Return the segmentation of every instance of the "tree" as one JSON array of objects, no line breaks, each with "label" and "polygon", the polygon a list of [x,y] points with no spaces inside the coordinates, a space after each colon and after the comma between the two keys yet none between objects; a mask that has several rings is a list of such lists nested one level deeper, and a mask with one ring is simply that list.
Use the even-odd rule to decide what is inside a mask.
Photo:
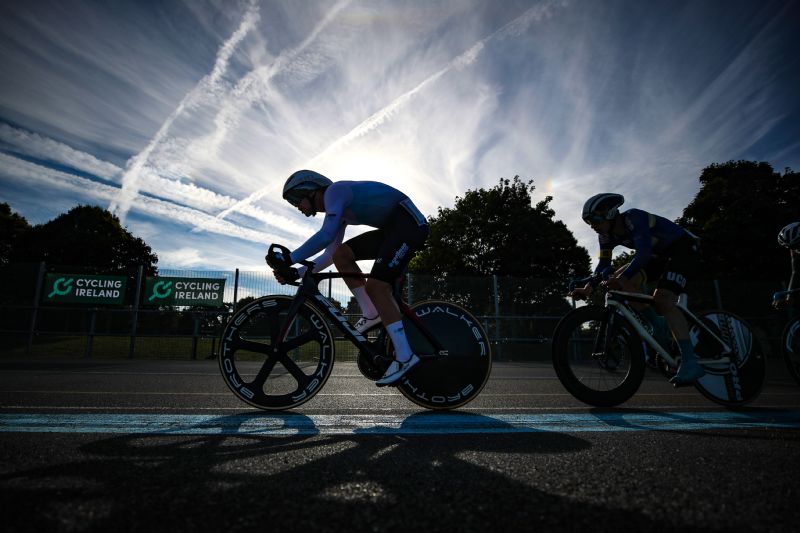
[{"label": "tree", "polygon": [[[463,197],[457,197],[453,208],[439,208],[438,215],[429,219],[431,231],[425,249],[411,262],[410,269],[414,274],[433,274],[439,280],[455,276],[500,276],[501,302],[506,313],[528,313],[542,310],[542,305],[552,309],[566,306],[563,296],[568,280],[589,275],[589,255],[585,248],[579,247],[574,237],[563,222],[554,220],[555,213],[549,205],[553,198],[549,196],[534,205],[531,197],[535,189],[532,181],[524,182],[517,175],[511,180],[501,178],[497,185],[489,189],[468,190]],[[478,314],[487,311],[487,301],[479,302],[474,289],[465,287],[461,292],[452,288],[433,290],[431,296],[447,297],[471,306]]]},{"label": "tree", "polygon": [[767,162],[731,161],[723,164],[713,164],[703,170],[699,178],[701,188],[677,221],[701,238],[701,267],[705,278],[712,279],[765,280],[776,281],[788,278],[789,261],[787,251],[778,245],[776,240],[779,230],[788,223],[800,220],[800,176],[787,168],[781,176]]},{"label": "tree", "polygon": [[12,255],[12,251],[16,248],[17,244],[20,240],[31,228],[26,219],[17,213],[13,213],[8,203],[2,203],[0,206],[0,266],[4,266],[8,264]]},{"label": "tree", "polygon": [[143,265],[146,275],[154,275],[157,271],[156,264],[158,259],[143,239],[134,236],[122,226],[118,217],[97,206],[78,206],[44,224],[35,226],[24,234],[11,254],[11,259],[20,262],[35,262],[42,261],[63,269],[73,269],[82,273],[135,275],[139,265]]}]

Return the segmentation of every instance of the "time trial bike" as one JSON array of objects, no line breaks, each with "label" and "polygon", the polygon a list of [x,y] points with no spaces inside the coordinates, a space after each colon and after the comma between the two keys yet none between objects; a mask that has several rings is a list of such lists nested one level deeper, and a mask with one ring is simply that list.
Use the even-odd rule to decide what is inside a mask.
[{"label": "time trial bike", "polygon": [[[790,374],[797,383],[800,384],[800,314],[789,321],[784,328],[781,337],[782,354],[787,367]],[[796,289],[791,291],[782,291],[774,293],[773,298],[775,300],[785,299],[787,295],[794,293],[800,293],[800,289]]]},{"label": "time trial bike", "polygon": [[[670,334],[668,340],[657,339],[651,324],[633,308],[637,304],[653,305],[654,298],[647,294],[607,290],[604,305],[589,305],[575,308],[560,321],[554,334],[552,349],[553,365],[559,380],[574,397],[587,404],[600,407],[611,407],[625,402],[637,392],[645,376],[646,359],[652,360],[667,378],[674,376],[680,363],[679,349]],[[728,407],[742,406],[756,399],[763,386],[766,363],[751,330],[741,319],[726,311],[711,311],[696,315],[687,308],[687,294],[680,294],[676,307],[685,317],[690,327],[690,337],[706,374],[693,384],[707,399]],[[591,277],[574,283],[584,285]]]},{"label": "time trial bike", "polygon": [[[394,358],[394,350],[388,336],[382,326],[376,326],[371,339],[356,329],[333,303],[319,292],[318,285],[324,279],[351,277],[370,277],[360,273],[313,273],[313,262],[303,261],[306,270],[300,281],[290,283],[298,287],[295,296],[277,295],[264,296],[245,305],[234,313],[223,331],[220,345],[219,366],[226,384],[239,399],[257,408],[268,410],[284,410],[300,406],[315,396],[325,385],[332,372],[337,344],[349,342],[358,350],[357,368],[368,379],[374,381],[380,379]],[[451,409],[463,406],[479,394],[487,382],[492,367],[492,349],[490,341],[482,325],[469,311],[451,302],[429,300],[407,305],[401,298],[402,280],[394,287],[394,297],[402,313],[405,331],[413,351],[422,360],[395,384],[402,395],[416,404],[429,409]],[[266,258],[280,261],[279,257],[288,257],[289,249],[273,243]],[[333,335],[332,328],[341,334],[341,342]]]}]

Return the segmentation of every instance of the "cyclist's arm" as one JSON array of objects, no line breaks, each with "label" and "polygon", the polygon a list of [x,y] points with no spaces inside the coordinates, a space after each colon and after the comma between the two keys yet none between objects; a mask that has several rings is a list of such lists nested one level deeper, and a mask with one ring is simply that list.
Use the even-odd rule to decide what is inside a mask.
[{"label": "cyclist's arm", "polygon": [[594,271],[593,276],[588,282],[584,288],[588,290],[597,286],[602,280],[603,276],[609,272],[611,266],[613,249],[615,246],[611,238],[605,235],[599,235],[599,244],[600,248],[599,253],[599,259],[598,264]]},{"label": "cyclist's arm", "polygon": [[635,253],[631,262],[622,273],[623,277],[629,280],[633,278],[645,266],[652,256],[652,235],[647,212],[636,210],[629,210],[625,215],[625,223],[632,236]]},{"label": "cyclist's arm", "polygon": [[338,187],[334,184],[328,188],[324,196],[326,214],[321,229],[297,249],[292,252],[290,256],[292,263],[296,263],[310,257],[333,243],[346,224],[343,216],[346,207],[352,199],[352,192],[349,188]]},{"label": "cyclist's arm", "polygon": [[[313,259],[314,265],[314,272],[321,272],[326,268],[333,264],[333,254],[338,247],[342,242],[347,224],[345,221],[341,226],[335,238],[325,249],[322,254]],[[301,276],[305,272],[304,267],[298,268]]]}]

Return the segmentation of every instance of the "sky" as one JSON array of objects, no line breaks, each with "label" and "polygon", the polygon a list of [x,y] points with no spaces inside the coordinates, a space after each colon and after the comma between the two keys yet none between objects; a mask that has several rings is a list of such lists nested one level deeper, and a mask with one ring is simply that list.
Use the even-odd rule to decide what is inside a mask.
[{"label": "sky", "polygon": [[[534,203],[551,194],[556,216],[594,256],[597,238],[579,217],[583,201],[594,194],[609,191],[625,194],[625,207],[638,207],[675,220],[698,191],[701,170],[711,164],[743,159],[769,162],[777,170],[800,169],[800,2],[748,0],[504,0],[500,2],[472,0],[184,0],[146,1],[4,0],[0,9],[0,198],[33,224],[43,223],[79,204],[98,205],[113,211],[133,234],[144,239],[159,256],[159,268],[262,271],[264,251],[270,242],[295,248],[317,230],[322,218],[306,218],[280,198],[283,184],[292,171],[309,167],[335,180],[377,180],[406,192],[425,215],[433,215],[470,189],[494,187],[501,178],[519,177],[535,182]],[[353,227],[349,237],[369,228]]]}]

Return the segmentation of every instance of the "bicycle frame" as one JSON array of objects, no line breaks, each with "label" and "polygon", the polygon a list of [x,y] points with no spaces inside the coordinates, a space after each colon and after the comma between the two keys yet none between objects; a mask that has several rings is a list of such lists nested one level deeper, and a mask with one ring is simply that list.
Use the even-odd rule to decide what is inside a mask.
[{"label": "bicycle frame", "polygon": [[[628,303],[630,301],[653,305],[654,301],[653,296],[643,294],[611,290],[606,293],[606,306],[619,312],[636,331],[640,338],[654,350],[673,368],[678,368],[678,362],[646,329]],[[686,294],[680,294],[676,306],[685,317],[690,324],[700,328],[718,342],[723,349],[722,354],[729,354],[733,351],[731,347],[686,307],[688,298]],[[715,359],[699,359],[700,364],[707,366],[716,365],[729,365],[730,357],[723,356]],[[613,312],[611,315],[613,321]]]},{"label": "bicycle frame", "polygon": [[[328,279],[352,277],[364,279],[372,277],[368,274],[358,273],[312,273],[310,266],[299,283],[291,283],[298,286],[294,299],[287,313],[287,318],[278,336],[279,342],[284,342],[294,318],[300,308],[309,300],[315,303],[314,307],[327,317],[332,324],[354,345],[360,350],[367,351],[373,358],[385,355],[376,348],[375,344],[366,339],[319,290],[318,285],[321,281]],[[393,289],[393,296],[403,316],[408,318],[434,348],[434,354],[416,354],[422,359],[448,355],[434,335],[430,332],[407,304],[401,300],[399,289],[402,283],[398,282]]]}]

